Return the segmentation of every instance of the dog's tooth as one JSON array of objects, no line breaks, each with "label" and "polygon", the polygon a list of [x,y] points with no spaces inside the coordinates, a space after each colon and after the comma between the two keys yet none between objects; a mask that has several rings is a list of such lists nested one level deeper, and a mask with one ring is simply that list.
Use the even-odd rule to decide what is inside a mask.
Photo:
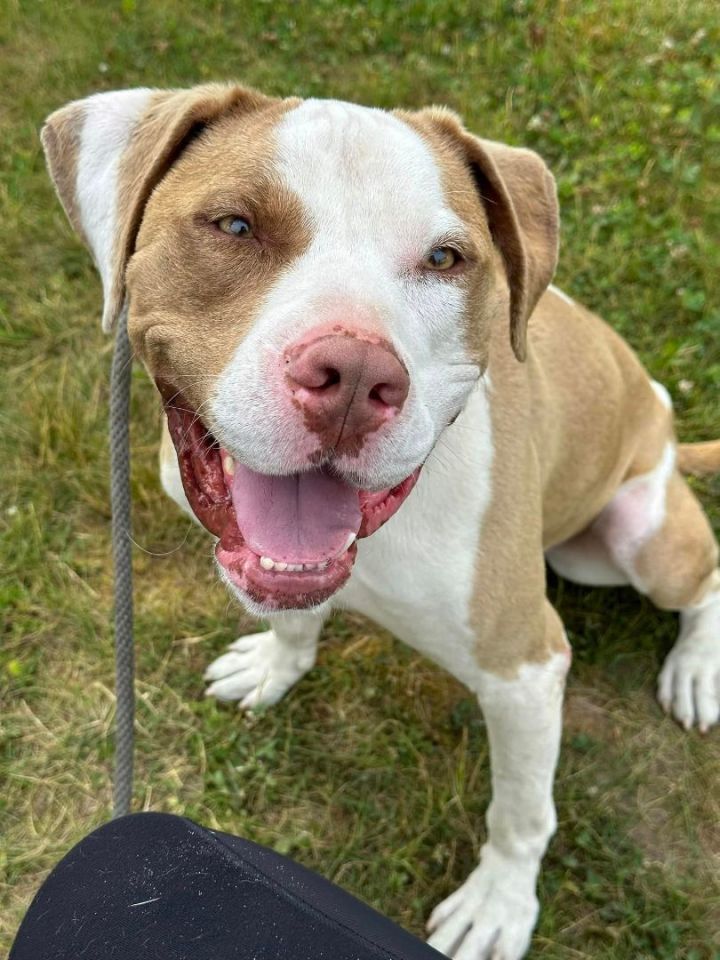
[{"label": "dog's tooth", "polygon": [[233,457],[229,455],[225,455],[223,462],[223,466],[225,471],[228,476],[233,476],[235,471],[235,465]]},{"label": "dog's tooth", "polygon": [[271,558],[266,556],[262,556],[259,561],[262,568],[266,570],[274,570],[280,572],[300,572],[326,569],[330,562],[329,559],[321,562],[311,563],[290,563],[282,561],[275,561]]},{"label": "dog's tooth", "polygon": [[351,547],[354,542],[356,538],[356,533],[349,533],[348,537],[344,546],[343,547],[341,552],[345,552]]}]

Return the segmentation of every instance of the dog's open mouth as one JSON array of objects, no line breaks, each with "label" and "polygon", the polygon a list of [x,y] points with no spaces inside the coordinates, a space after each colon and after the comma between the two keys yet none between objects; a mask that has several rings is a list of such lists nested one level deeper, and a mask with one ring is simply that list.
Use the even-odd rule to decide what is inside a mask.
[{"label": "dog's open mouth", "polygon": [[233,460],[220,446],[194,412],[176,400],[166,406],[169,428],[177,452],[184,489],[191,506],[201,523],[219,539],[214,553],[229,580],[267,610],[298,609],[323,603],[348,580],[356,555],[356,539],[371,535],[396,512],[416,483],[421,468],[394,487],[372,492],[362,490],[324,468],[283,476],[258,473]]}]

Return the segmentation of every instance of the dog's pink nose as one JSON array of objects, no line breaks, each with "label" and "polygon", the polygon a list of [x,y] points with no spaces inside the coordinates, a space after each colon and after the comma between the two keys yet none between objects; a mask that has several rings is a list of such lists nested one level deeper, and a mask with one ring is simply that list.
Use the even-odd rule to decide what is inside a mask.
[{"label": "dog's pink nose", "polygon": [[335,452],[356,453],[367,434],[376,430],[401,410],[409,391],[409,377],[404,366],[388,344],[365,340],[348,333],[333,333],[299,345],[289,351],[286,369],[287,380],[295,400],[302,409],[307,427],[320,436],[323,449],[332,448]]}]

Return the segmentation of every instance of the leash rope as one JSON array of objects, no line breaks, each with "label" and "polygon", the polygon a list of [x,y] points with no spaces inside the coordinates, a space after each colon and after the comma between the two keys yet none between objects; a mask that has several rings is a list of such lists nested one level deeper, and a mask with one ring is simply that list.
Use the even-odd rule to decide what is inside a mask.
[{"label": "leash rope", "polygon": [[119,317],[112,360],[110,383],[110,482],[114,579],[115,671],[116,705],[115,730],[115,766],[113,786],[113,819],[130,813],[133,784],[133,745],[135,705],[134,694],[133,592],[132,561],[129,424],[130,416],[130,393],[132,370],[132,353],[127,331],[127,310],[126,306]]}]

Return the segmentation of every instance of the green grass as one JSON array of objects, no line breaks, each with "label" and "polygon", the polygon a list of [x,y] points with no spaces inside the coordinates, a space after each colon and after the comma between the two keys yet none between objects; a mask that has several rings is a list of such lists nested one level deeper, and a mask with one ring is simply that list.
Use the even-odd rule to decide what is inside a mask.
[{"label": "green grass", "polygon": [[[94,91],[137,84],[174,85],[235,77],[273,93],[340,97],[382,106],[448,103],[480,134],[538,148],[557,174],[563,217],[563,250],[557,282],[610,319],[674,395],[683,439],[720,436],[720,169],[720,19],[715,3],[666,0],[555,2],[328,2],[65,2],[4,0],[0,22],[0,203],[1,485],[0,814],[0,948],[7,947],[32,893],[66,848],[109,815],[113,715],[106,414],[110,345],[99,332],[100,290],[88,256],[70,232],[45,174],[37,132],[43,116],[66,100]],[[478,709],[457,683],[362,620],[339,616],[328,626],[318,668],[275,710],[251,719],[202,698],[201,670],[245,625],[211,571],[208,541],[181,518],[159,489],[155,457],[160,414],[152,387],[138,370],[133,402],[139,700],[136,807],[180,812],[274,846],[335,879],[417,933],[431,906],[465,877],[481,845],[488,790],[487,746]],[[549,590],[569,629],[576,650],[557,788],[559,827],[540,880],[543,911],[531,954],[537,958],[720,958],[720,767],[717,736],[686,735],[661,715],[653,700],[654,676],[675,632],[674,617],[659,614],[630,591],[587,591],[553,580]],[[715,481],[695,485],[718,528],[720,488]]]}]

